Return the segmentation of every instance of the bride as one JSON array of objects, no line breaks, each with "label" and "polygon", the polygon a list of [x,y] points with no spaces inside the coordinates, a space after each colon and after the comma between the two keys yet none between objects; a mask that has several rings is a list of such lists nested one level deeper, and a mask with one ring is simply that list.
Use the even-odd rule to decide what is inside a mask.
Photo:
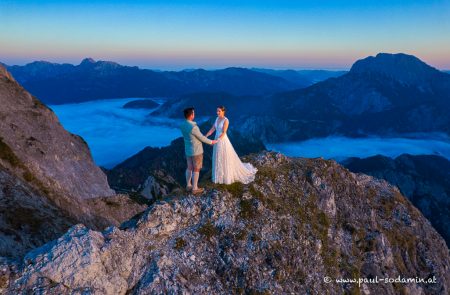
[{"label": "bride", "polygon": [[213,126],[206,135],[206,138],[216,131],[215,138],[218,142],[213,146],[212,167],[212,180],[214,183],[229,184],[236,182],[240,182],[247,184],[254,180],[257,169],[251,163],[242,163],[239,157],[235,151],[227,135],[227,132],[229,124],[229,120],[225,116],[226,111],[224,106],[219,106],[217,109],[217,117]]}]

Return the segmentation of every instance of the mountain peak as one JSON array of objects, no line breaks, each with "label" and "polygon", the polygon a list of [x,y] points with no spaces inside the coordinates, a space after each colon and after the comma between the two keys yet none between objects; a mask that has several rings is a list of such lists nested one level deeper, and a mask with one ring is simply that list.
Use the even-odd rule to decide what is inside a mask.
[{"label": "mountain peak", "polygon": [[15,81],[11,74],[8,71],[6,67],[7,66],[1,63],[0,64],[0,78],[3,78],[4,77],[9,80],[14,81]]},{"label": "mountain peak", "polygon": [[97,61],[91,58],[87,58],[83,59],[79,66],[83,68],[94,69],[99,71],[108,72],[111,70],[121,67],[123,67],[119,64],[111,61],[107,61],[99,60]]},{"label": "mountain peak", "polygon": [[90,58],[85,58],[81,61],[80,65],[85,65],[94,64],[96,61],[92,58],[88,57]]},{"label": "mountain peak", "polygon": [[425,63],[415,56],[402,53],[393,54],[387,53],[380,53],[375,56],[370,56],[355,62],[351,68],[350,73],[357,73],[379,74],[393,78],[401,83],[410,84],[416,83],[424,80],[428,80],[435,75],[441,72]]}]

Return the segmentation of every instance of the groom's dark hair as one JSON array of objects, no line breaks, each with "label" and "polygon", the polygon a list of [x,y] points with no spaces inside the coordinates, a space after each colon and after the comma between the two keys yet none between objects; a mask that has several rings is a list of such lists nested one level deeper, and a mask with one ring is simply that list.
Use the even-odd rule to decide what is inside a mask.
[{"label": "groom's dark hair", "polygon": [[191,116],[194,111],[194,107],[191,107],[184,109],[184,116],[186,119],[190,116]]}]

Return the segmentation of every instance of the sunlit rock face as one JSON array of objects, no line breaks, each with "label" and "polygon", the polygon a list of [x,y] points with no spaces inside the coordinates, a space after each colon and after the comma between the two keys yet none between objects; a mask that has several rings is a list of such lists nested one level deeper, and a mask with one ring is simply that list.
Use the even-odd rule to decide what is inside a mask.
[{"label": "sunlit rock face", "polygon": [[105,174],[93,162],[88,146],[82,138],[66,131],[61,125],[53,112],[19,85],[3,67],[0,67],[0,116],[1,120],[0,129],[0,135],[4,144],[8,145],[19,161],[16,166],[23,165],[28,171],[28,178],[34,178],[50,190],[71,196],[80,199],[85,199],[93,197],[111,195],[115,193],[109,187]]}]

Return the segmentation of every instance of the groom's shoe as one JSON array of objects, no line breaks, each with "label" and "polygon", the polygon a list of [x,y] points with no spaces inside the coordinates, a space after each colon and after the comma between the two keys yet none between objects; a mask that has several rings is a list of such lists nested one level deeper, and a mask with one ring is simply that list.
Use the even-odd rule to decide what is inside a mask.
[{"label": "groom's shoe", "polygon": [[193,195],[194,194],[199,194],[204,192],[204,188],[198,188],[194,190],[192,190]]},{"label": "groom's shoe", "polygon": [[186,186],[186,191],[188,192],[192,191],[192,188],[194,187],[190,186]]}]

